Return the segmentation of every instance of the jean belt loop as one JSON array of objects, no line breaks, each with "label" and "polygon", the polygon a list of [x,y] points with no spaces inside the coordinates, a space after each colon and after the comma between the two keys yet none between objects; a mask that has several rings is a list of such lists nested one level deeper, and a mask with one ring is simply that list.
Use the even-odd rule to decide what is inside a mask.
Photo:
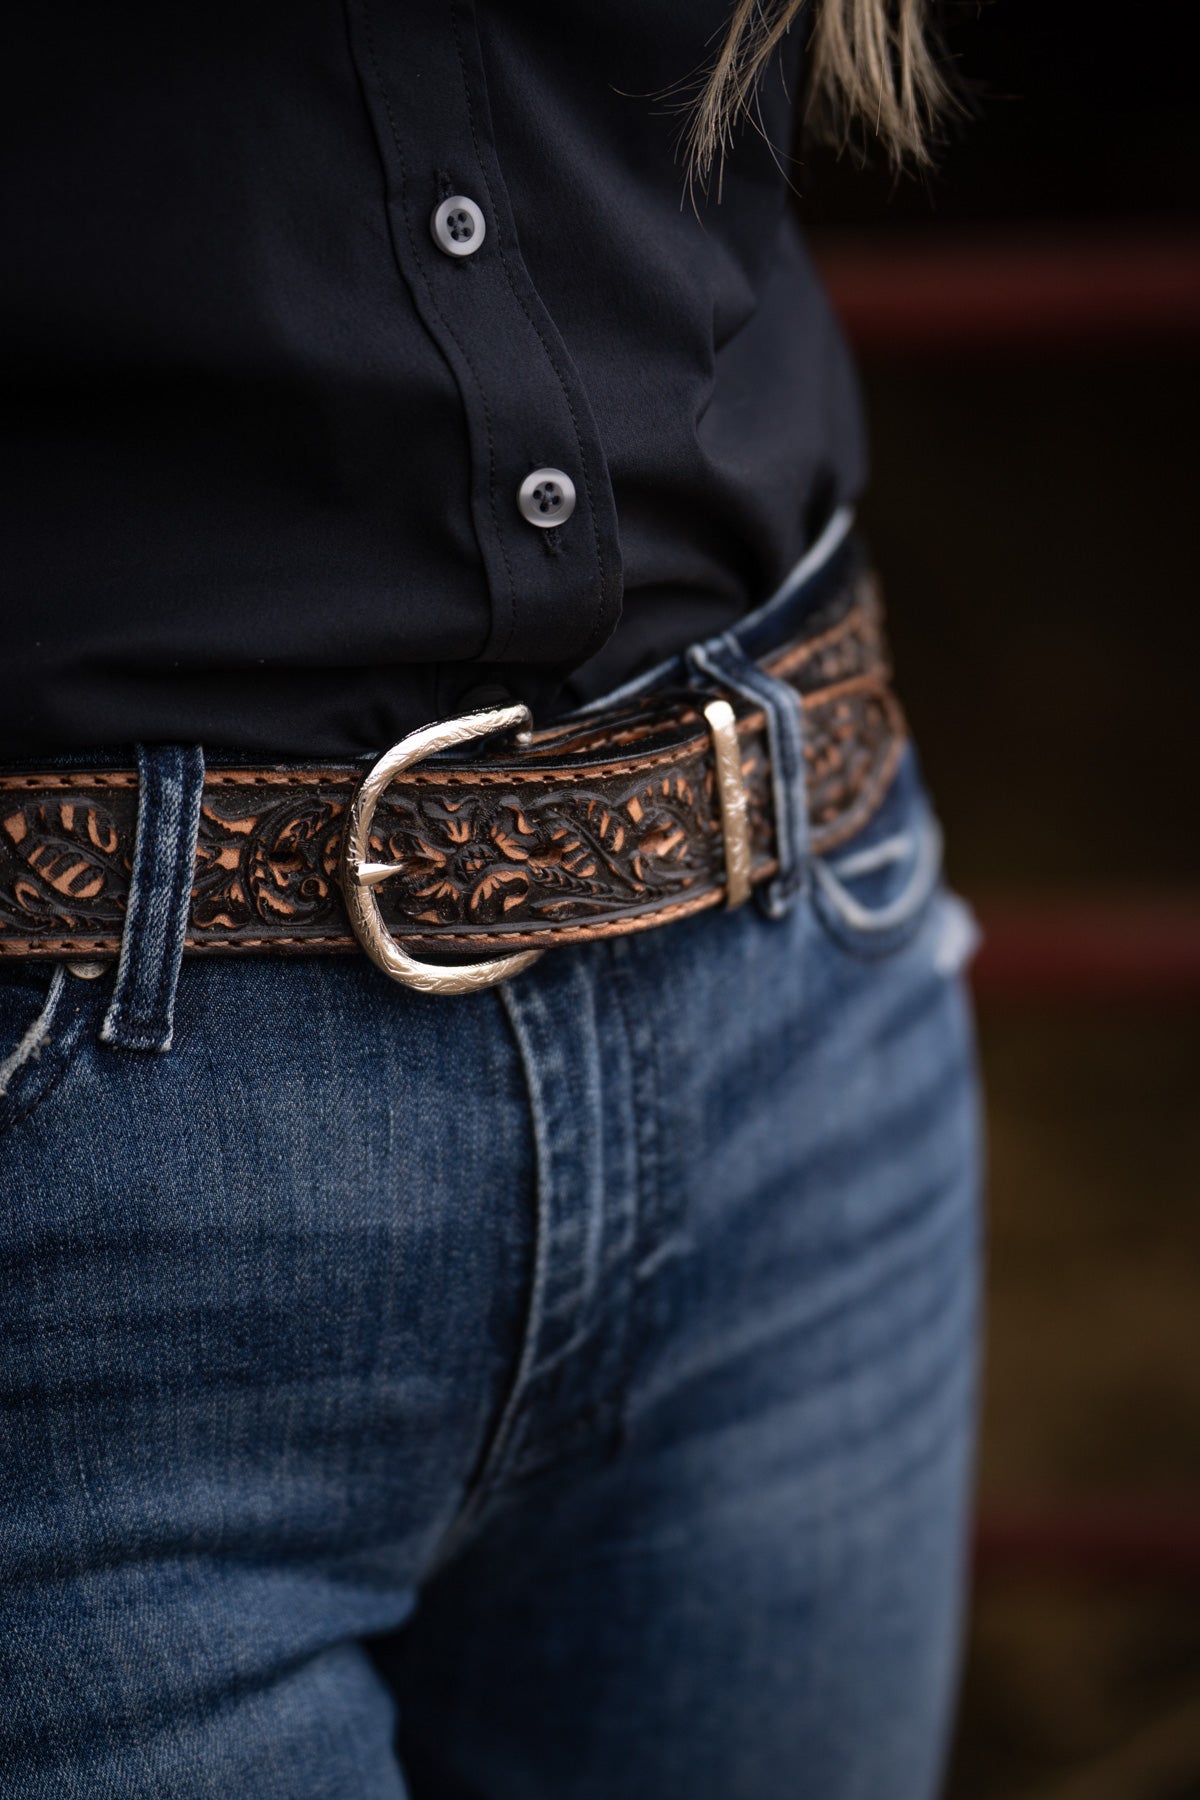
[{"label": "jean belt loop", "polygon": [[172,1043],[175,996],[188,922],[204,774],[203,754],[199,746],[138,746],[139,806],[131,878],[114,993],[100,1033],[103,1043],[130,1050],[166,1052]]},{"label": "jean belt loop", "polygon": [[764,708],[770,756],[778,870],[774,878],[756,892],[759,904],[770,918],[783,918],[808,885],[809,828],[804,748],[804,720],[800,695],[790,684],[766,672],[747,655],[732,631],[693,647],[687,654],[692,674],[714,680],[736,694]]}]

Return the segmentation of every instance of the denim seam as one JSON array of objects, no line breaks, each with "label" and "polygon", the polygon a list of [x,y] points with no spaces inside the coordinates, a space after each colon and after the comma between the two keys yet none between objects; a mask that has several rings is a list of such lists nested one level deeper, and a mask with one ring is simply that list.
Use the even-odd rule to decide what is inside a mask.
[{"label": "denim seam", "polygon": [[941,831],[935,820],[927,816],[922,822],[912,850],[912,865],[903,888],[893,899],[874,908],[862,905],[850,891],[834,865],[823,859],[817,861],[815,869],[817,881],[847,930],[861,935],[869,941],[874,934],[884,938],[894,932],[900,932],[921,913],[938,885],[942,864]]},{"label": "denim seam", "polygon": [[13,1080],[31,1059],[36,1061],[47,1044],[65,986],[66,970],[60,965],[54,969],[46,998],[38,1014],[20,1038],[12,1051],[0,1064],[0,1099],[6,1095]]},{"label": "denim seam", "polygon": [[82,1040],[81,1036],[78,1041],[72,1045],[65,1061],[50,1081],[25,1109],[19,1113],[4,1126],[2,1135],[7,1136],[10,1132],[33,1116],[47,1098],[52,1095],[70,1069]]},{"label": "denim seam", "polygon": [[26,1107],[0,1126],[0,1139],[5,1138],[18,1127],[29,1120],[55,1092],[72,1068],[87,1035],[92,1013],[87,1004],[81,1004],[76,1014],[49,1050],[61,1060],[57,1070]]},{"label": "denim seam", "polygon": [[620,1425],[620,1412],[617,1402],[611,1397],[604,1397],[586,1405],[552,1431],[539,1435],[525,1451],[516,1453],[504,1470],[504,1485],[509,1488],[513,1483],[534,1477],[558,1463],[573,1450],[600,1436],[611,1425]]},{"label": "denim seam", "polygon": [[[624,1033],[631,1074],[635,1160],[634,1214],[629,1256],[630,1285],[622,1306],[623,1341],[609,1400],[618,1413],[622,1440],[629,1429],[629,1401],[639,1350],[638,1322],[642,1313],[636,1302],[644,1290],[635,1275],[650,1250],[646,1241],[662,1196],[661,1082],[655,1054],[640,1059],[631,1019],[626,969],[614,960],[612,987],[616,1011]],[[653,1178],[647,1177],[652,1162]]]},{"label": "denim seam", "polygon": [[903,921],[875,933],[849,925],[823,886],[815,883],[810,892],[810,903],[823,939],[851,962],[866,966],[877,965],[903,953],[919,941],[936,910],[938,902],[947,892],[940,874],[914,909]]},{"label": "denim seam", "polygon": [[[662,1090],[655,1057],[641,1057],[633,1029],[625,946],[618,939],[606,945],[606,980],[623,1035],[630,1076],[627,1100],[631,1115],[634,1156],[632,1210],[622,1292],[617,1289],[622,1277],[620,1260],[610,1259],[603,1277],[608,1289],[605,1317],[617,1320],[611,1373],[595,1396],[513,1458],[506,1476],[526,1475],[551,1464],[567,1449],[615,1425],[623,1438],[625,1401],[637,1355],[634,1309],[637,1289],[633,1276],[653,1205],[661,1191],[661,1143],[658,1128]],[[598,1350],[603,1357],[604,1330],[594,1325],[579,1335],[579,1348]],[[566,1360],[556,1352],[553,1362],[538,1363],[534,1379]],[[606,1204],[604,1226],[612,1223]]]},{"label": "denim seam", "polygon": [[457,1512],[446,1528],[431,1564],[436,1570],[451,1560],[486,1504],[519,1457],[512,1454],[513,1441],[531,1386],[543,1316],[551,1237],[547,1189],[545,1128],[530,1071],[531,1056],[515,1005],[512,984],[506,982],[495,990],[509,1025],[525,1085],[534,1140],[535,1237],[527,1300],[515,1368],[491,1429],[485,1440]]},{"label": "denim seam", "polygon": [[[947,1254],[970,1224],[960,1218],[940,1220],[931,1245],[917,1246],[858,1295],[846,1298],[802,1328],[808,1337],[866,1310],[876,1289],[898,1280],[907,1268],[927,1269],[930,1252]],[[564,1450],[583,1440],[608,1421],[614,1411],[612,1401],[601,1401],[580,1413],[546,1438],[540,1438],[527,1455],[517,1456],[505,1474],[509,1481],[535,1476],[559,1458]],[[962,1374],[960,1348],[956,1344],[947,1351],[940,1350],[906,1387],[900,1402],[953,1393]],[[944,1301],[938,1296],[920,1306],[890,1343],[891,1354],[898,1354],[920,1344],[935,1324],[945,1321]],[[817,1446],[813,1460],[818,1463],[833,1443],[861,1451],[888,1440],[894,1433],[895,1417],[868,1426],[827,1435]],[[873,1365],[874,1357],[842,1357],[826,1374],[825,1380],[848,1381]],[[636,1427],[640,1412],[618,1419],[622,1434]],[[971,1317],[977,1316],[977,1302],[967,1302]]]}]

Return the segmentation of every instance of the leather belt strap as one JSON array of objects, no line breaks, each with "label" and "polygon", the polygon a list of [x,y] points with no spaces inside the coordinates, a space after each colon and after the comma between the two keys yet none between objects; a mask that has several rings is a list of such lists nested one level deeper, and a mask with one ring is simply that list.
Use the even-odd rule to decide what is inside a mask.
[{"label": "leather belt strap", "polygon": [[[654,927],[724,901],[727,871],[714,740],[704,713],[713,689],[652,691],[622,707],[579,714],[462,762],[429,761],[397,777],[380,799],[371,827],[372,854],[403,867],[378,890],[384,921],[399,944],[436,955],[541,948]],[[336,952],[356,950],[341,887],[340,864],[347,814],[364,771],[345,765],[206,769],[186,949],[190,953]],[[135,769],[0,771],[0,955],[99,959],[118,955],[137,825],[138,777]],[[764,658],[762,667],[791,684],[802,701],[812,851],[826,852],[858,831],[877,808],[892,779],[905,739],[904,718],[892,692],[875,585],[865,575],[808,621],[804,636]],[[727,694],[734,708],[751,849],[750,881],[757,886],[776,870],[767,731],[763,710]]]}]

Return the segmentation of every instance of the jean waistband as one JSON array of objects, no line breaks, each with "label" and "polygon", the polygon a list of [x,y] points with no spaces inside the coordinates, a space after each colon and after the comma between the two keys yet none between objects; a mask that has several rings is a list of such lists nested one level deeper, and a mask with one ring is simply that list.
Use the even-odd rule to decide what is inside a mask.
[{"label": "jean waistband", "polygon": [[[835,511],[822,533],[767,600],[732,625],[711,644],[735,642],[746,658],[752,662],[799,634],[806,618],[845,581],[856,564],[865,560],[865,552],[854,531],[855,510],[846,506]],[[577,710],[584,716],[655,690],[690,683],[695,650],[708,647],[703,644],[690,646]]]}]

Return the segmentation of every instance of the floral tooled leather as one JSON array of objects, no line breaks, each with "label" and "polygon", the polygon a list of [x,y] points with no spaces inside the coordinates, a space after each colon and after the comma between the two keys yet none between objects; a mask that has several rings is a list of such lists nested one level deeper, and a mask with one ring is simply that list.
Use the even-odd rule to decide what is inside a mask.
[{"label": "floral tooled leather", "polygon": [[[427,763],[400,776],[380,799],[371,831],[371,856],[401,869],[378,890],[385,923],[403,944],[516,948],[640,929],[720,902],[726,871],[711,744],[694,692],[652,695],[619,711],[578,716],[535,733],[527,750],[503,746],[466,764]],[[362,772],[344,767],[213,769],[206,772],[187,945],[193,951],[354,949],[339,884],[345,816]],[[117,953],[138,816],[135,771],[0,773],[0,954],[59,956]],[[814,850],[827,850],[865,824],[890,782],[904,739],[904,720],[890,689],[876,603],[861,590],[853,606],[767,663],[803,695],[809,806]],[[738,722],[756,882],[774,869],[770,778],[764,717],[742,704]]]}]

